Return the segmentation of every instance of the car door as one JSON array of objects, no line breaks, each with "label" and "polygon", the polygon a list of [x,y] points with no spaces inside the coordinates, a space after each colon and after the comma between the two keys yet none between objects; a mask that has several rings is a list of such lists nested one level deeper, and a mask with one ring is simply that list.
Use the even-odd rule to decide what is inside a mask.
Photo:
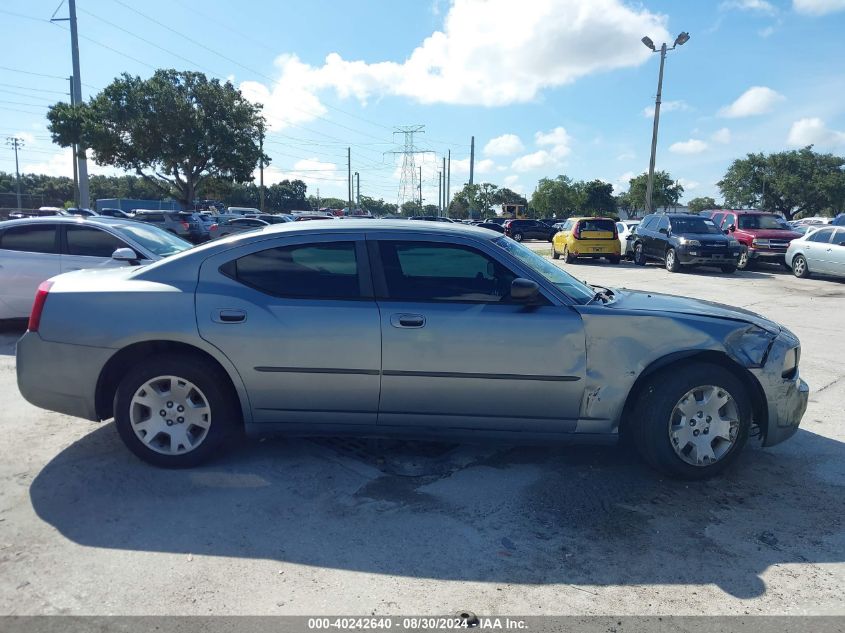
[{"label": "car door", "polygon": [[200,335],[223,352],[232,362],[244,381],[255,422],[285,425],[324,425],[329,427],[376,424],[380,386],[381,346],[379,311],[373,298],[368,262],[361,234],[332,232],[315,235],[304,233],[256,240],[210,257],[201,266],[196,294],[196,312]]},{"label": "car door", "polygon": [[839,277],[845,277],[845,229],[836,229],[830,244],[829,260],[830,264],[829,274],[835,275]]},{"label": "car door", "polygon": [[57,227],[56,223],[40,222],[32,222],[9,227],[0,231],[0,318],[22,318],[29,315],[38,286],[43,281],[58,274],[60,270],[60,262]]},{"label": "car door", "polygon": [[670,226],[669,219],[665,216],[661,216],[658,220],[656,224],[652,223],[653,230],[647,242],[647,255],[652,258],[659,259],[663,259],[665,255],[666,247],[668,240],[668,233]]},{"label": "car door", "polygon": [[835,231],[835,228],[826,228],[815,231],[807,238],[804,253],[809,269],[812,273],[821,273],[825,274],[830,273],[832,269],[831,256],[831,248],[830,241]]},{"label": "car door", "polygon": [[379,427],[500,431],[574,432],[581,405],[585,372],[585,337],[580,316],[572,309],[544,297],[542,305],[529,307],[508,299],[512,279],[530,274],[488,241],[485,246],[468,238],[407,234],[388,237],[383,233],[368,237],[382,332],[382,376]]},{"label": "car door", "polygon": [[64,235],[60,235],[62,246],[61,250],[60,265],[62,273],[89,268],[108,268],[127,265],[127,262],[114,260],[111,256],[118,248],[131,248],[123,241],[105,230],[91,226],[64,225],[60,228]]}]

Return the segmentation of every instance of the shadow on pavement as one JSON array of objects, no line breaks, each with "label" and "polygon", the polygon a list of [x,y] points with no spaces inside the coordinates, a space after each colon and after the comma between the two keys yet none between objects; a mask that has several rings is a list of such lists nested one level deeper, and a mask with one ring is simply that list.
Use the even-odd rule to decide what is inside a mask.
[{"label": "shadow on pavement", "polygon": [[352,440],[274,440],[244,442],[215,463],[190,471],[165,471],[142,464],[125,450],[110,423],[68,447],[43,468],[30,487],[31,502],[38,516],[72,541],[85,546],[142,551],[268,559],[315,566],[422,578],[532,584],[567,583],[590,586],[715,583],[734,596],[748,599],[766,592],[760,574],[774,564],[843,562],[845,556],[842,538],[845,444],[802,430],[787,444],[769,450],[747,449],[738,464],[724,477],[699,483],[665,480],[644,467],[618,447],[531,447],[479,446]]}]

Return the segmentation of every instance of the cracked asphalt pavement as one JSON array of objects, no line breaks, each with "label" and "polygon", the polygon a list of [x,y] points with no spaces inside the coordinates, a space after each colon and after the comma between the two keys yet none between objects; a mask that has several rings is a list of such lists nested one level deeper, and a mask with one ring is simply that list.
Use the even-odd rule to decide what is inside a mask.
[{"label": "cracked asphalt pavement", "polygon": [[93,423],[35,409],[18,395],[14,371],[15,329],[0,334],[0,590],[1,614],[360,614],[447,614],[467,610],[480,614],[844,614],[841,589],[845,584],[845,432],[841,415],[845,398],[845,338],[842,329],[845,283],[828,280],[799,280],[774,266],[730,275],[696,272],[672,275],[655,266],[581,264],[564,266],[579,277],[599,284],[692,296],[750,308],[786,325],[802,339],[801,373],[812,389],[808,411],[796,437],[770,450],[749,446],[735,467],[722,477],[701,483],[672,481],[655,474],[620,447],[512,447],[500,444],[465,445],[353,440],[273,439],[243,442],[217,461],[189,472],[160,470],[141,463],[123,448],[111,423]]}]

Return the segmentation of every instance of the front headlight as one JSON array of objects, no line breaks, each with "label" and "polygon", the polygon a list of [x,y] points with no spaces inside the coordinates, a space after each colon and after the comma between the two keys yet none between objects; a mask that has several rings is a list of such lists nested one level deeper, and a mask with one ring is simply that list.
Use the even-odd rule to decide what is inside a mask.
[{"label": "front headlight", "polygon": [[794,378],[800,359],[800,345],[787,351],[785,355],[782,371],[782,377],[786,379]]},{"label": "front headlight", "polygon": [[769,246],[770,242],[768,239],[756,239],[752,240],[752,246]]},{"label": "front headlight", "polygon": [[694,239],[690,239],[682,237],[681,239],[680,237],[680,242],[682,245],[689,246],[699,246],[701,245],[700,241]]}]

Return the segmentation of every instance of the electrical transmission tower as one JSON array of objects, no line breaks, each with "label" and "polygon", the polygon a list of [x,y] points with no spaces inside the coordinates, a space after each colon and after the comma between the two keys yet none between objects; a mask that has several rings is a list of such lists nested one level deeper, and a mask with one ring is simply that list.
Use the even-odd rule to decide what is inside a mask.
[{"label": "electrical transmission tower", "polygon": [[394,139],[396,134],[404,134],[404,148],[400,151],[392,151],[384,153],[403,156],[402,167],[397,203],[400,212],[404,203],[411,201],[417,201],[417,193],[419,187],[416,160],[416,154],[435,153],[430,150],[416,150],[414,135],[424,133],[424,125],[398,127],[394,132]]}]

